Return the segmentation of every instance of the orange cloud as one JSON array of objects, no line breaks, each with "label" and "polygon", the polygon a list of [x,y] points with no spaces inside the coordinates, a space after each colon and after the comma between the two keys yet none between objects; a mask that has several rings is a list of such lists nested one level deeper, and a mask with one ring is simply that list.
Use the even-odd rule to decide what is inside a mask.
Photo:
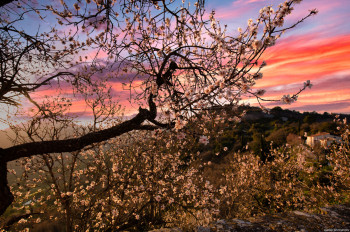
[{"label": "orange cloud", "polygon": [[[321,78],[326,75],[345,70],[350,70],[350,63],[348,62],[350,59],[350,35],[344,35],[331,38],[325,38],[316,40],[314,43],[310,42],[309,37],[293,38],[288,39],[267,50],[261,59],[266,61],[268,65],[263,69],[264,77],[265,78],[257,83],[257,87],[264,88],[274,86],[300,82],[301,83],[306,80],[316,80]],[[303,44],[307,41],[307,46]]]},{"label": "orange cloud", "polygon": [[[341,35],[327,38],[323,38],[318,35],[306,35],[304,36],[292,37],[282,40],[275,46],[268,49],[262,58],[268,64],[263,70],[264,78],[258,81],[254,88],[263,88],[267,90],[265,99],[279,99],[285,94],[293,94],[303,87],[303,82],[310,79],[314,87],[301,93],[297,102],[291,105],[283,105],[284,108],[295,109],[305,111],[329,111],[346,113],[350,113],[350,35]],[[258,104],[254,98],[246,100],[254,105]],[[267,105],[273,106],[278,104],[267,103]]]}]

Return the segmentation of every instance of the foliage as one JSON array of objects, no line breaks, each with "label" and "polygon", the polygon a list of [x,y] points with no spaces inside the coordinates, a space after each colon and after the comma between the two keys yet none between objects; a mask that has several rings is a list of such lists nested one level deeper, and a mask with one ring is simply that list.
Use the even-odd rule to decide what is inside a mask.
[{"label": "foliage", "polygon": [[[44,155],[21,160],[26,170],[18,175],[19,185],[13,184],[11,188],[16,198],[13,208],[17,212],[38,213],[20,221],[14,228],[19,230],[29,226],[35,228],[45,222],[65,224],[67,230],[81,231],[92,230],[126,230],[137,231],[163,227],[180,227],[190,229],[198,225],[205,225],[216,219],[237,217],[241,218],[291,210],[317,211],[321,207],[328,204],[349,202],[350,172],[349,127],[338,119],[337,123],[342,133],[344,143],[340,145],[334,144],[322,161],[318,159],[317,154],[303,144],[287,145],[269,151],[264,162],[259,156],[248,151],[242,152],[233,152],[224,147],[219,151],[215,162],[203,160],[203,155],[212,145],[203,145],[192,132],[210,127],[210,124],[202,128],[188,128],[185,137],[179,133],[170,133],[166,130],[123,136],[83,151],[70,154]],[[224,129],[227,121],[214,124]],[[212,141],[220,142],[213,137]]]},{"label": "foliage", "polygon": [[[197,223],[204,223],[211,218],[215,208],[215,204],[212,186],[204,181],[195,168],[191,167],[195,155],[191,155],[191,160],[185,162],[180,158],[185,154],[179,149],[181,142],[165,131],[157,131],[153,133],[142,133],[132,137],[126,136],[120,139],[116,139],[88,150],[72,154],[46,155],[29,159],[23,161],[28,170],[22,174],[21,184],[12,189],[16,198],[17,210],[32,208],[36,211],[51,212],[58,217],[34,216],[30,221],[39,223],[42,219],[51,221],[62,220],[66,223],[66,229],[78,231],[95,230],[128,230],[141,231],[154,228],[156,226],[187,224],[192,220]],[[23,198],[21,192],[28,191]],[[24,204],[30,200],[29,206]],[[148,139],[142,139],[137,136],[143,137]],[[21,223],[26,223],[23,219]]]}]

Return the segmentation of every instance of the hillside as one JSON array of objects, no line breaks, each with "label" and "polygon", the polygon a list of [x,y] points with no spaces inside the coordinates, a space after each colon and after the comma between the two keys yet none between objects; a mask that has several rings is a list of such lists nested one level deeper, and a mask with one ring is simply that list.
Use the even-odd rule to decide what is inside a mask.
[{"label": "hillside", "polygon": [[[306,135],[312,135],[321,132],[327,132],[334,135],[340,135],[341,133],[337,128],[336,117],[349,121],[350,115],[342,114],[338,115],[326,113],[322,114],[314,112],[304,112],[302,113],[297,111],[285,110],[279,107],[275,107],[267,112],[263,112],[259,107],[242,106],[234,110],[228,106],[224,107],[226,122],[229,126],[225,126],[222,128],[215,126],[212,127],[213,135],[221,130],[220,135],[211,140],[209,145],[206,149],[205,158],[207,160],[217,161],[223,157],[214,155],[225,147],[230,151],[236,152],[238,151],[249,150],[260,156],[264,160],[271,147],[277,148],[286,144],[300,144],[304,143],[306,139]],[[243,115],[240,120],[234,120],[228,121],[227,118],[233,117],[239,115]],[[220,110],[216,109],[212,111],[220,112]]]}]

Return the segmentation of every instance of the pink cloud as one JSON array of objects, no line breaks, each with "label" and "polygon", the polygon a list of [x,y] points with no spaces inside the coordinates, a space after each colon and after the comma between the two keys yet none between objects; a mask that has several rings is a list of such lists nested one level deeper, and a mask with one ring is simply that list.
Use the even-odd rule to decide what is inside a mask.
[{"label": "pink cloud", "polygon": [[[350,113],[350,107],[345,107],[345,102],[349,103],[350,99],[350,62],[350,35],[335,35],[332,37],[322,37],[319,33],[289,37],[278,42],[276,46],[269,48],[263,56],[261,60],[266,60],[268,65],[263,70],[264,78],[258,82],[255,88],[263,88],[267,90],[266,99],[279,99],[285,94],[294,94],[303,86],[303,82],[310,79],[314,86],[312,89],[308,89],[300,95],[299,99],[295,104],[283,106],[291,109],[327,111],[327,107],[335,112]],[[328,106],[334,103],[335,107],[328,107]],[[267,104],[272,106],[278,104]],[[253,99],[249,100],[253,103]]]},{"label": "pink cloud", "polygon": [[257,87],[266,87],[301,82],[308,79],[312,80],[316,80],[322,76],[344,70],[350,70],[350,63],[347,61],[350,60],[350,35],[338,36],[331,38],[319,39],[316,34],[314,44],[312,35],[307,35],[305,36],[291,37],[285,40],[280,41],[276,46],[267,50],[261,59],[266,61],[268,65],[263,70],[265,78],[261,81],[258,82]]}]

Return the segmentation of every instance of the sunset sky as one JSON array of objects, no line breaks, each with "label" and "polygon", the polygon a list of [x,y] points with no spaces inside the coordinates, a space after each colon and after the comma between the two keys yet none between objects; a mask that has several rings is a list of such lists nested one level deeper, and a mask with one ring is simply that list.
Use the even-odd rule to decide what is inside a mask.
[{"label": "sunset sky", "polygon": [[[304,16],[312,9],[317,8],[320,12],[315,16],[311,17],[297,27],[287,32],[277,43],[274,47],[269,48],[262,58],[268,65],[263,69],[264,77],[258,83],[256,87],[267,89],[266,97],[273,97],[278,100],[282,94],[294,94],[302,85],[304,81],[310,80],[313,85],[312,89],[308,89],[300,95],[298,101],[291,105],[282,105],[282,107],[302,111],[308,111],[350,113],[350,28],[348,21],[350,14],[350,0],[305,0],[295,7],[295,11],[286,20],[290,24]],[[216,16],[223,22],[231,26],[237,27],[245,24],[248,19],[256,17],[257,13],[262,7],[271,5],[275,8],[282,1],[276,0],[254,0],[218,1],[208,0],[208,8],[216,9]]]},{"label": "sunset sky", "polygon": [[[300,4],[295,6],[295,11],[286,18],[286,25],[291,25],[304,16],[312,9],[317,8],[320,12],[286,33],[275,45],[267,50],[261,59],[266,61],[267,65],[263,70],[264,78],[257,83],[256,88],[262,88],[267,91],[265,98],[279,99],[285,94],[293,94],[300,89],[305,81],[310,80],[313,85],[312,89],[308,89],[301,94],[297,102],[290,105],[281,105],[282,107],[301,111],[309,111],[341,113],[350,113],[350,28],[348,21],[350,14],[350,0],[305,0]],[[231,30],[235,30],[239,27],[245,28],[248,18],[257,19],[259,10],[265,6],[272,6],[276,9],[281,0],[206,0],[206,9],[210,12],[213,8],[216,12],[216,18],[223,24],[227,24]],[[122,90],[121,83],[113,83],[113,91],[122,103],[127,103],[128,92]],[[35,93],[32,97],[39,99],[45,95],[54,96],[54,90],[45,88]],[[84,114],[86,107],[77,100],[71,112]],[[127,113],[131,114],[136,112],[137,106],[127,106]],[[23,27],[32,27],[37,25],[27,21],[23,23]],[[255,103],[254,99],[246,99],[246,102]],[[266,104],[267,107],[273,107],[277,104]],[[51,22],[47,19],[45,23],[49,26]]]}]

